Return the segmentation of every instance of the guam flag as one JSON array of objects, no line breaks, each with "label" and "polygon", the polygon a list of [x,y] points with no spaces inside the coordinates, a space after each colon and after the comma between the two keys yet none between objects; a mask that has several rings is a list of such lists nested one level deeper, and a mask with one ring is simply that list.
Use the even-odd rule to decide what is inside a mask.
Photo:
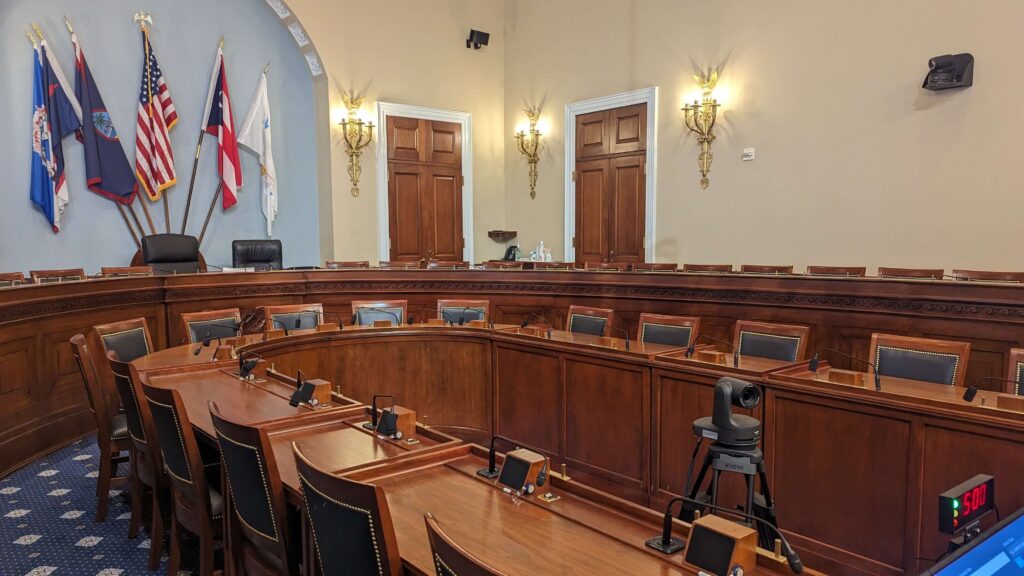
[{"label": "guam flag", "polygon": [[82,108],[82,125],[77,138],[83,143],[85,158],[86,176],[89,189],[109,199],[129,206],[134,200],[138,190],[138,186],[133,169],[122,147],[112,121],[97,87],[76,36],[72,33],[72,41],[76,58],[76,71],[75,94]]}]

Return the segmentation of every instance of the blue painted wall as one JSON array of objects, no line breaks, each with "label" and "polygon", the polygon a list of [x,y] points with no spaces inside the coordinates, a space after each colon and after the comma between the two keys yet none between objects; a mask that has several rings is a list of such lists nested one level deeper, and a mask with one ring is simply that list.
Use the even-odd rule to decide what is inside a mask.
[{"label": "blue painted wall", "polygon": [[[269,82],[280,205],[273,236],[284,242],[286,267],[320,263],[318,238],[316,162],[313,84],[305,61],[276,15],[262,0],[90,0],[4,0],[0,9],[0,118],[0,272],[83,266],[89,274],[97,272],[102,265],[127,265],[137,249],[114,204],[86,189],[82,146],[72,138],[64,140],[71,197],[60,234],[56,234],[28,199],[31,131],[31,48],[21,28],[30,21],[38,23],[66,73],[73,74],[73,53],[62,15],[69,15],[129,158],[134,165],[135,128],[142,61],[140,33],[131,18],[136,11],[150,11],[155,21],[151,36],[181,121],[171,133],[179,182],[169,190],[172,231],[179,229],[217,42],[224,35],[229,86],[238,130],[251,103],[262,68],[271,60]],[[230,244],[235,239],[266,237],[265,223],[260,204],[259,168],[253,154],[242,151],[244,189],[237,206],[225,213],[218,205],[201,249],[210,264],[231,265]],[[197,236],[216,187],[216,138],[206,136],[189,224],[189,233]],[[163,229],[163,206],[153,203],[150,208],[158,228]]]}]

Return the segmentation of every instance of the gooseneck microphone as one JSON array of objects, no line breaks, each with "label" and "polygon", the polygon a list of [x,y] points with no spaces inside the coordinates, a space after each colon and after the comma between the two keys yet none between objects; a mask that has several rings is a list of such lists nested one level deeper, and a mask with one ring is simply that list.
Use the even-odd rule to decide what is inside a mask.
[{"label": "gooseneck microphone", "polygon": [[362,425],[366,430],[377,431],[378,425],[377,400],[381,398],[386,398],[391,400],[393,406],[396,400],[394,396],[389,394],[374,394],[372,398],[371,407],[371,419],[370,423]]},{"label": "gooseneck microphone", "polygon": [[615,326],[607,323],[607,328],[623,334],[625,343],[625,350],[628,351],[630,350],[630,344],[629,333],[624,329]]},{"label": "gooseneck microphone", "polygon": [[[272,326],[280,326],[284,331],[285,336],[289,336],[290,334],[288,327],[282,321],[272,317],[271,319],[272,323]],[[299,319],[296,319],[296,324],[299,324]]]},{"label": "gooseneck microphone", "polygon": [[829,352],[866,365],[871,368],[874,378],[874,382],[876,391],[881,391],[881,385],[880,376],[875,365],[867,361],[831,348],[823,348],[818,350],[809,362],[809,370],[817,374],[819,365],[819,357],[822,352]]},{"label": "gooseneck microphone", "polygon": [[520,328],[525,328],[531,325],[531,320],[536,319],[540,320],[548,327],[547,336],[550,340],[552,333],[552,329],[550,324],[546,318],[542,316],[535,313],[529,313],[526,319],[524,319],[520,325]]},{"label": "gooseneck microphone", "polygon": [[[321,321],[325,318],[329,317],[333,319],[338,323],[339,329],[343,329],[343,323],[340,316],[329,312],[313,309],[300,311],[298,315],[312,314],[316,314]],[[297,320],[301,320],[298,317]]]},{"label": "gooseneck microphone", "polygon": [[985,382],[993,382],[1010,383],[1015,385],[1016,395],[1024,395],[1024,382],[1012,379],[1008,379],[990,376],[978,379],[975,383],[967,388],[964,393],[963,399],[968,402],[972,402],[976,396],[979,389],[979,385]]},{"label": "gooseneck microphone", "polygon": [[690,345],[686,350],[685,357],[689,358],[693,356],[695,352],[696,340],[703,338],[710,341],[728,346],[733,353],[733,368],[738,367],[739,361],[739,349],[730,342],[713,337],[702,333],[695,337]]},{"label": "gooseneck microphone", "polygon": [[199,356],[203,348],[210,347],[213,339],[217,339],[219,347],[223,345],[221,337],[217,336],[212,336],[208,330],[206,335],[199,346],[194,350],[193,355],[195,356]]},{"label": "gooseneck microphone", "polygon": [[258,364],[261,358],[257,353],[250,351],[242,351],[239,355],[238,359],[239,363],[239,377],[244,380],[248,380],[252,372]]},{"label": "gooseneck microphone", "polygon": [[[543,455],[543,451],[537,448],[501,435],[493,435],[489,446],[488,461],[488,467],[485,469],[481,469],[476,472],[477,475],[488,479],[495,479],[500,473],[496,464],[496,453],[495,444],[497,440],[501,440],[517,448],[522,447]],[[542,487],[546,481],[547,471],[550,467],[546,465],[543,475],[538,476],[537,486]],[[545,456],[549,464],[550,459]]]}]

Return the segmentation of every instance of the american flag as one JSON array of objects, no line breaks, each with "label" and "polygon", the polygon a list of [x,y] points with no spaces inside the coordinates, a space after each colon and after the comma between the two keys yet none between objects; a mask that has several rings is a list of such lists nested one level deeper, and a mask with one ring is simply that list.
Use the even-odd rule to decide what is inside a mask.
[{"label": "american flag", "polygon": [[143,30],[144,57],[143,76],[140,90],[136,147],[136,174],[145,191],[152,201],[159,200],[161,192],[176,183],[173,154],[170,143],[169,132],[177,122],[178,118],[165,81],[149,40],[148,32]]}]

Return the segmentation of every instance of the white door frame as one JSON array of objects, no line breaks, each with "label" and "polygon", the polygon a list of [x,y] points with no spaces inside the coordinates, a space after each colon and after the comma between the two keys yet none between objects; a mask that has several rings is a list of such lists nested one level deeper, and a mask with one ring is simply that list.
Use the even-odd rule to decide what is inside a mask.
[{"label": "white door frame", "polygon": [[379,260],[390,260],[390,242],[388,192],[388,133],[386,120],[388,116],[396,116],[456,123],[461,125],[462,139],[462,175],[463,179],[462,194],[462,222],[464,242],[463,260],[473,263],[474,246],[473,215],[473,168],[472,145],[472,117],[470,113],[385,102],[377,102],[378,129],[377,150],[378,228],[379,232],[378,245]]},{"label": "white door frame", "polygon": [[657,109],[658,87],[654,86],[634,91],[566,104],[565,134],[565,213],[564,220],[565,252],[564,261],[575,261],[575,249],[572,244],[575,233],[575,184],[573,177],[576,161],[576,139],[575,124],[576,116],[584,114],[638,104],[647,103],[646,195],[645,220],[645,258],[647,262],[656,262],[654,249],[657,163]]}]

